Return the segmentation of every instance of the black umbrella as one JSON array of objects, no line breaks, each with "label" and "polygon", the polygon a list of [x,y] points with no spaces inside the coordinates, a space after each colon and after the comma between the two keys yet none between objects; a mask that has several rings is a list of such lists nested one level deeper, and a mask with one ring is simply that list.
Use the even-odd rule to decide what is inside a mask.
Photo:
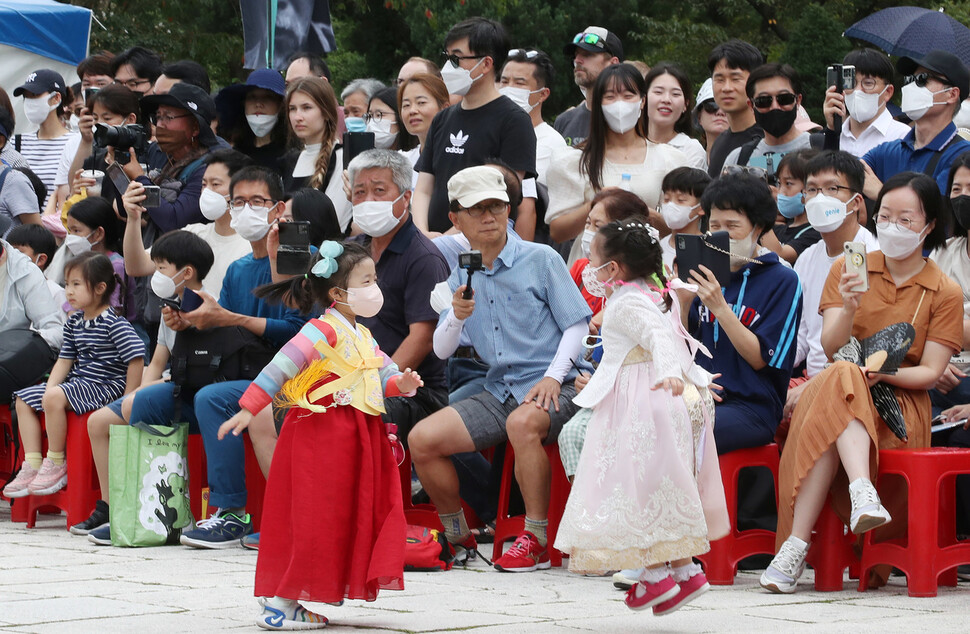
[{"label": "black umbrella", "polygon": [[919,59],[931,50],[943,50],[954,54],[962,60],[964,64],[970,66],[970,29],[951,17],[942,12],[913,6],[890,7],[870,15],[849,27],[843,35],[847,37],[863,40],[874,44],[889,54]]}]

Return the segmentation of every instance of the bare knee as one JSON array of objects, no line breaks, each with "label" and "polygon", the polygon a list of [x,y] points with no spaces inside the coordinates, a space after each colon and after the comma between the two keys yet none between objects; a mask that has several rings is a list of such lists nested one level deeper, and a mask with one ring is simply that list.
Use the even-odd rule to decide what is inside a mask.
[{"label": "bare knee", "polygon": [[66,408],[67,403],[64,391],[58,386],[54,386],[46,389],[42,398],[42,406],[45,411],[57,408],[62,409]]},{"label": "bare knee", "polygon": [[506,429],[509,440],[513,446],[522,446],[530,444],[540,444],[547,434],[549,426],[549,417],[547,413],[530,405],[517,407],[506,420]]}]

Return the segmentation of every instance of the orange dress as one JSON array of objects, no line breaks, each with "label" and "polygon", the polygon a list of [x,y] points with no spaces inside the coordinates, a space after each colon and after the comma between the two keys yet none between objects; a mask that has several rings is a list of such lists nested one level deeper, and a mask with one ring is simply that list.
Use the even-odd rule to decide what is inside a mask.
[{"label": "orange dress", "polygon": [[[927,390],[894,389],[902,410],[909,440],[907,444],[896,437],[877,413],[871,398],[866,379],[858,366],[848,362],[836,362],[810,380],[794,410],[780,465],[779,500],[776,548],[791,534],[794,505],[801,482],[824,452],[828,450],[853,418],[861,420],[877,449],[922,448],[930,445],[931,405]],[[853,322],[851,335],[861,340],[894,323],[912,322],[917,335],[900,367],[919,366],[926,340],[940,343],[956,353],[963,348],[963,301],[961,289],[930,259],[919,273],[898,287],[885,266],[885,256],[879,251],[868,253],[868,272],[870,288],[862,297]],[[819,311],[842,306],[842,299],[838,289],[844,258],[840,258],[832,265],[820,302]],[[833,510],[847,523],[851,507],[846,473],[840,467],[830,493]],[[884,488],[882,501],[894,518],[905,516],[905,488],[900,486]],[[878,530],[877,536],[882,539],[900,536],[905,532],[905,521],[894,521]],[[878,451],[870,451],[870,473],[875,476],[878,464]]]}]

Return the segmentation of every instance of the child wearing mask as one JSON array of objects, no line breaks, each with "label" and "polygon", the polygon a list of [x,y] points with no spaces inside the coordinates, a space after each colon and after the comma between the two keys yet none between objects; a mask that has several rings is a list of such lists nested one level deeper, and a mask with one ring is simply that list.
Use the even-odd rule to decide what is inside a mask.
[{"label": "child wearing mask", "polygon": [[784,218],[784,222],[777,223],[771,232],[765,233],[761,244],[792,265],[805,249],[816,243],[822,235],[809,223],[802,191],[805,185],[807,164],[818,154],[818,150],[804,149],[786,154],[779,163],[777,174],[778,184],[776,198],[778,213]]},{"label": "child wearing mask", "polygon": [[699,235],[707,229],[706,214],[701,204],[701,198],[711,179],[704,170],[688,167],[679,167],[667,173],[662,182],[663,200],[659,210],[664,221],[671,231],[671,235],[660,240],[660,244],[662,248],[664,265],[672,271],[676,254],[675,239],[678,234]]}]

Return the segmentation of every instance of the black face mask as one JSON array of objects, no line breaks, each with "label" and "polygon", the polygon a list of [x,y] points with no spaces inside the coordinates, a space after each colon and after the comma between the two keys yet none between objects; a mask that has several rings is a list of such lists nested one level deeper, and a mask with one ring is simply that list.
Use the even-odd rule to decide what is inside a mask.
[{"label": "black face mask", "polygon": [[970,195],[961,195],[950,199],[951,206],[953,211],[954,217],[958,225],[962,228],[964,232],[970,232]]},{"label": "black face mask", "polygon": [[756,122],[766,133],[776,137],[781,137],[791,129],[797,116],[797,107],[787,111],[776,109],[763,113],[755,109],[754,112]]}]

